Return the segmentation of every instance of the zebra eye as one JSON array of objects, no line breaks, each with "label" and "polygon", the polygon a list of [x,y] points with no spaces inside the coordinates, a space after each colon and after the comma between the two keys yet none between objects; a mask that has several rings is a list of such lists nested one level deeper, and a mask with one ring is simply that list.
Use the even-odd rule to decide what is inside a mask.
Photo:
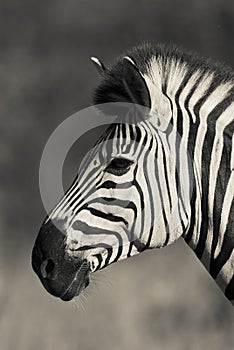
[{"label": "zebra eye", "polygon": [[106,168],[105,171],[112,174],[119,176],[126,174],[129,171],[130,167],[133,163],[133,161],[123,158],[114,158]]}]

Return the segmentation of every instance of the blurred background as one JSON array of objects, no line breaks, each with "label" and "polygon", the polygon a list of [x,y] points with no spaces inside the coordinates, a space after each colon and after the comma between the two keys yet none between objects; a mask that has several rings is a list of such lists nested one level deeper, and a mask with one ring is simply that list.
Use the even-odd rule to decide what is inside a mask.
[{"label": "blurred background", "polygon": [[[231,306],[190,249],[181,241],[167,248],[152,251],[109,267],[94,276],[94,282],[83,297],[74,302],[66,303],[56,299],[46,292],[33,272],[30,263],[32,247],[45,213],[41,202],[38,183],[38,172],[41,155],[46,142],[53,130],[66,118],[77,111],[92,104],[92,91],[98,83],[98,76],[89,59],[91,55],[96,55],[107,64],[111,64],[122,51],[142,41],[175,43],[233,67],[234,51],[234,2],[230,0],[127,0],[93,0],[9,1],[0,0],[0,160],[1,164],[0,205],[0,350],[40,350],[139,349],[191,350],[202,349],[226,350],[234,348],[234,314]],[[66,182],[72,180],[85,148],[93,145],[93,137],[85,137],[81,142],[72,161],[71,156],[66,163]]]}]

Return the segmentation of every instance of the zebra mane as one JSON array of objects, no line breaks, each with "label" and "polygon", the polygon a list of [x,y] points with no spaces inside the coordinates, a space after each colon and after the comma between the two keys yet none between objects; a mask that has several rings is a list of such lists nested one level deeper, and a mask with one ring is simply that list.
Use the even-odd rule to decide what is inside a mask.
[{"label": "zebra mane", "polygon": [[[132,102],[123,82],[124,67],[123,57],[127,56],[131,58],[141,73],[150,76],[153,74],[151,64],[153,60],[159,65],[162,78],[160,85],[161,91],[166,91],[168,78],[167,74],[173,64],[180,67],[187,66],[191,75],[199,70],[199,74],[212,74],[214,79],[214,84],[218,86],[219,84],[229,82],[233,84],[234,82],[234,74],[231,69],[226,67],[219,63],[215,63],[210,59],[206,59],[193,52],[184,50],[181,48],[174,45],[162,44],[157,45],[155,48],[149,43],[145,43],[137,46],[121,55],[113,65],[113,66],[106,70],[99,84],[95,90],[93,98],[94,104],[99,104],[111,102]],[[146,105],[143,99],[141,105]]]}]

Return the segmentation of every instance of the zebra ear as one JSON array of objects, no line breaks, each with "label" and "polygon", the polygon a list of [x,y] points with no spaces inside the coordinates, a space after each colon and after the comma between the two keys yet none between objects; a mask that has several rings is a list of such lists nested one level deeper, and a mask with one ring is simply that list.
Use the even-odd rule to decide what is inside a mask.
[{"label": "zebra ear", "polygon": [[104,72],[105,74],[106,68],[102,62],[97,58],[95,57],[91,57],[91,60],[96,68],[99,74],[99,75],[103,76]]},{"label": "zebra ear", "polygon": [[[108,115],[126,115],[129,111],[129,103],[146,107],[150,110],[151,108],[151,101],[150,94],[146,80],[146,79],[137,67],[133,60],[128,56],[126,56],[109,70],[105,71],[104,78],[94,92],[94,104],[97,105],[99,110]],[[103,75],[103,66],[99,61],[92,59],[93,62],[100,67]],[[105,108],[100,106],[105,104]],[[118,102],[114,105],[113,105],[114,102]],[[139,113],[140,109],[138,109]]]},{"label": "zebra ear", "polygon": [[149,90],[143,75],[137,67],[134,62],[129,56],[125,56],[123,59],[123,73],[122,82],[131,102],[135,104],[142,105],[148,107],[150,110],[151,106],[151,100]]}]

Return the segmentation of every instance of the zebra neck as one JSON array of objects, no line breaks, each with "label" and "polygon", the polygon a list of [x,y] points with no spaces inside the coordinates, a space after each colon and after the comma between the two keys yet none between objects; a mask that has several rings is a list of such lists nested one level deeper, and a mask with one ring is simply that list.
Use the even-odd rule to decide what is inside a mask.
[{"label": "zebra neck", "polygon": [[[170,125],[179,135],[179,146],[188,151],[192,166],[193,190],[191,194],[190,218],[188,226],[184,232],[183,237],[230,300],[234,300],[234,224],[233,220],[234,214],[234,154],[233,150],[234,144],[233,132],[234,128],[233,116],[234,112],[234,83],[229,79],[223,80],[219,78],[217,72],[191,67],[188,62],[170,61],[165,69],[159,61],[152,60],[150,73],[147,78],[151,81],[148,85],[153,102],[151,113],[162,120],[161,124],[163,131],[170,133]],[[170,108],[157,104],[159,90],[163,96],[163,101],[169,100]]]}]

